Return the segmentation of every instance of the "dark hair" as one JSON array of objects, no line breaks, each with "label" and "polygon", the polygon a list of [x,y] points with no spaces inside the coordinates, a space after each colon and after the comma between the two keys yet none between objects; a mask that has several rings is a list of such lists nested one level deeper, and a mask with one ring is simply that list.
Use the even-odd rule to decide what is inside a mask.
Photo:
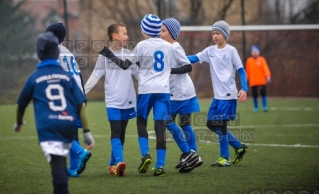
[{"label": "dark hair", "polygon": [[126,29],[126,25],[122,23],[116,23],[114,24],[113,24],[108,27],[107,34],[110,41],[113,41],[112,37],[113,33],[118,33],[119,31],[119,27],[125,27]]}]

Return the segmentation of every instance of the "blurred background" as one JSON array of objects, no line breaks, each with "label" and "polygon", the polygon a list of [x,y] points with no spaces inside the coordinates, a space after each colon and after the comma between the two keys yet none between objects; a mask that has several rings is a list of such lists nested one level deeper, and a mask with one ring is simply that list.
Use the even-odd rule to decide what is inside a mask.
[{"label": "blurred background", "polygon": [[[131,41],[129,46],[133,48],[143,38],[140,32],[140,21],[147,14],[152,13],[157,15],[162,19],[173,17],[180,21],[182,26],[210,26],[218,20],[224,20],[232,26],[249,25],[283,25],[312,24],[319,25],[319,0],[313,0],[129,0],[102,0],[96,1],[74,0],[0,0],[0,104],[11,103],[15,102],[27,77],[35,68],[38,61],[36,57],[35,44],[37,35],[45,30],[48,25],[54,22],[62,22],[67,26],[68,34],[64,43],[74,54],[81,69],[85,83],[93,70],[98,53],[104,45],[108,47],[107,28],[111,23],[122,22],[127,25],[128,34]],[[232,31],[228,43],[236,47],[244,64],[250,53],[251,46],[255,44],[259,45],[261,49],[261,55],[266,58],[272,74],[272,82],[267,86],[268,96],[283,97],[319,97],[319,28],[303,30],[298,29],[288,30],[276,30]],[[198,53],[208,46],[213,44],[210,31],[194,31],[182,31],[178,39],[187,55]],[[198,97],[204,98],[212,97],[213,93],[208,64],[196,64],[190,74],[195,86]],[[89,100],[104,100],[104,80],[101,79],[98,84],[88,95]]]}]

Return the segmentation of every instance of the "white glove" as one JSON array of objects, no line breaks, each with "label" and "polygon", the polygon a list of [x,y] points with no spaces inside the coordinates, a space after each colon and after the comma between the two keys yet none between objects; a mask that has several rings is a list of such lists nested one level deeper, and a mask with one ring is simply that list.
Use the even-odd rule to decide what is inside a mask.
[{"label": "white glove", "polygon": [[14,125],[14,127],[13,127],[15,132],[21,132],[22,128],[22,126],[26,124],[25,120],[24,122],[23,120],[22,124],[17,124],[17,121]]},{"label": "white glove", "polygon": [[88,150],[89,150],[93,147],[95,143],[94,139],[89,130],[84,130],[83,134],[84,142],[86,145]]}]

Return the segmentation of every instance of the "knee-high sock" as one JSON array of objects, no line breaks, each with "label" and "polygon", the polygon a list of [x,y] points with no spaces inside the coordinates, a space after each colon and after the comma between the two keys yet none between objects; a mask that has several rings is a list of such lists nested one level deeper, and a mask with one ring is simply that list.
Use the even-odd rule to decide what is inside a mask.
[{"label": "knee-high sock", "polygon": [[73,140],[72,143],[71,148],[69,153],[70,161],[70,170],[76,170],[78,168],[77,157],[82,154],[84,149],[80,146],[80,144],[78,140]]},{"label": "knee-high sock", "polygon": [[233,134],[228,131],[227,130],[228,137],[228,141],[229,145],[230,145],[235,149],[237,149],[241,147],[241,143]]},{"label": "knee-high sock", "polygon": [[176,122],[171,122],[170,124],[166,125],[166,128],[169,130],[178,146],[179,146],[180,150],[185,154],[191,153],[190,152],[190,147],[188,145],[183,133],[182,132],[179,128],[175,123]]},{"label": "knee-high sock", "polygon": [[109,166],[111,166],[116,165],[116,161],[115,157],[113,153],[113,150],[111,150],[111,157],[109,162]]},{"label": "knee-high sock", "polygon": [[143,137],[139,137],[138,140],[141,154],[143,155],[141,156],[145,156],[148,152],[149,153],[148,138]]},{"label": "knee-high sock", "polygon": [[253,98],[254,108],[257,109],[258,109],[258,98]]},{"label": "knee-high sock", "polygon": [[262,100],[263,108],[267,108],[267,96],[262,96]]},{"label": "knee-high sock", "polygon": [[229,160],[229,151],[228,140],[228,136],[227,132],[225,135],[222,134],[221,129],[219,129],[215,132],[217,133],[219,137],[220,151],[220,156],[228,160]]},{"label": "knee-high sock", "polygon": [[164,167],[166,159],[166,150],[164,149],[157,149],[156,151],[157,155],[156,166],[156,168],[163,167]]},{"label": "knee-high sock", "polygon": [[116,161],[116,165],[118,162],[122,162],[124,161],[123,156],[123,151],[121,142],[119,138],[115,138],[111,139],[111,141],[112,151]]},{"label": "knee-high sock", "polygon": [[198,152],[196,142],[196,137],[193,129],[191,125],[188,125],[181,128],[183,129],[185,136],[185,138],[190,148],[194,150],[197,154]]}]

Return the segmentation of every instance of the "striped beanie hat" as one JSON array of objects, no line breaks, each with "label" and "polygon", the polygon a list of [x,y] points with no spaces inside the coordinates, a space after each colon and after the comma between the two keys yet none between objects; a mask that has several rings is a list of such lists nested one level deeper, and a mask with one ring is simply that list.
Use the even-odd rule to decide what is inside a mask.
[{"label": "striped beanie hat", "polygon": [[164,24],[175,41],[177,39],[180,33],[180,24],[176,19],[172,18],[168,18],[164,20],[163,21],[163,26]]},{"label": "striped beanie hat", "polygon": [[212,29],[212,31],[219,31],[225,38],[227,42],[228,40],[230,35],[230,31],[229,26],[225,21],[221,20],[213,24]]},{"label": "striped beanie hat", "polygon": [[159,35],[161,31],[162,23],[162,22],[158,16],[152,14],[148,14],[142,19],[141,24],[141,28],[144,33],[149,36],[155,37]]}]

